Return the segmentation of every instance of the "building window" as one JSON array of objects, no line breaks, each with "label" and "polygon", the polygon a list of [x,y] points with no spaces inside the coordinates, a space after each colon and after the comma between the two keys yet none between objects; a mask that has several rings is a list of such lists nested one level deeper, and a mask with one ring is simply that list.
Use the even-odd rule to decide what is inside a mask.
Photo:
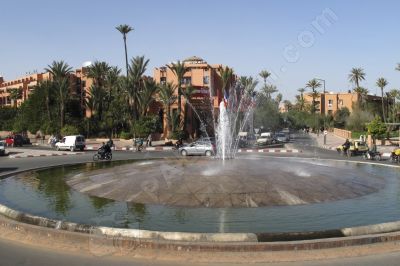
[{"label": "building window", "polygon": [[343,105],[343,100],[341,100],[343,99],[339,100],[339,105]]},{"label": "building window", "polygon": [[207,76],[204,76],[203,79],[203,83],[205,84],[209,84],[209,78],[211,77]]},{"label": "building window", "polygon": [[191,77],[183,77],[181,82],[182,84],[191,85]]},{"label": "building window", "polygon": [[331,100],[328,100],[328,107],[332,107],[333,105],[333,100],[329,99]]},{"label": "building window", "polygon": [[166,77],[161,77],[160,80],[161,85],[162,84],[166,84]]}]

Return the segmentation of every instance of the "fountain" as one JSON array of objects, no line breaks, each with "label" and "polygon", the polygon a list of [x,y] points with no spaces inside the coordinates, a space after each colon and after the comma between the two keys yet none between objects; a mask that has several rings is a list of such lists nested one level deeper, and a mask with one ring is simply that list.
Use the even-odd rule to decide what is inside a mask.
[{"label": "fountain", "polygon": [[237,157],[238,135],[245,127],[255,102],[253,95],[234,85],[219,106],[218,121],[212,121],[216,126],[217,160],[206,158],[172,158],[102,163],[90,163],[22,173],[3,180],[0,185],[0,203],[19,211],[52,219],[69,221],[77,223],[124,228],[136,228],[159,231],[204,232],[210,233],[219,232],[295,232],[325,230],[400,220],[399,178],[397,169],[374,165],[332,160],[321,160],[313,158],[264,157],[256,154],[247,154],[235,160],[229,160]]}]

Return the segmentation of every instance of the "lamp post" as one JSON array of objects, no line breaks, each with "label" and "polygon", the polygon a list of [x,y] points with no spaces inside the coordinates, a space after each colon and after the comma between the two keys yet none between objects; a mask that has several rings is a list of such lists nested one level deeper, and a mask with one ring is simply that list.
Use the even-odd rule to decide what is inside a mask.
[{"label": "lamp post", "polygon": [[[326,119],[325,108],[325,102],[326,86],[326,81],[323,79],[317,78],[315,79],[323,82],[323,86],[324,102],[324,123],[323,121],[324,125],[324,132],[326,129],[326,124],[325,117]],[[324,145],[326,145],[326,138],[327,134],[324,134]],[[321,103],[322,101],[322,96],[321,98]],[[322,107],[321,109],[321,114],[322,112]]]}]

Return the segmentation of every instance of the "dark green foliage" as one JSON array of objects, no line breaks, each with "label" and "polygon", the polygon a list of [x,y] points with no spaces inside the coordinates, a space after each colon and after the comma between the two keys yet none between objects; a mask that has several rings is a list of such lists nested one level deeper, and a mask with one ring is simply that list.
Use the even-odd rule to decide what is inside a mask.
[{"label": "dark green foliage", "polygon": [[381,138],[386,133],[387,129],[387,128],[384,122],[383,123],[381,119],[379,116],[375,116],[375,117],[367,126],[369,135],[370,133],[371,135],[374,140],[377,138]]},{"label": "dark green foliage", "polygon": [[11,131],[13,127],[14,120],[17,114],[17,110],[15,108],[9,107],[3,107],[1,108],[0,109],[0,130],[5,131]]},{"label": "dark green foliage", "polygon": [[334,118],[334,127],[339,128],[344,128],[346,124],[346,122],[349,116],[350,116],[350,112],[348,108],[346,107],[340,109],[335,113]]}]

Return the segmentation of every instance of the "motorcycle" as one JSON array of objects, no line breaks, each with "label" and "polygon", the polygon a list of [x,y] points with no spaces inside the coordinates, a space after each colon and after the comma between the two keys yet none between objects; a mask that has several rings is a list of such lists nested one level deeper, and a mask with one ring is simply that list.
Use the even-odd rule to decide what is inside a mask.
[{"label": "motorcycle", "polygon": [[110,152],[106,152],[104,153],[102,149],[103,148],[99,148],[97,153],[93,155],[93,160],[95,161],[102,160],[106,160],[110,161],[112,158],[112,153]]},{"label": "motorcycle", "polygon": [[364,157],[364,159],[370,160],[374,160],[378,161],[382,160],[382,156],[380,152],[376,151],[368,151],[363,155]]},{"label": "motorcycle", "polygon": [[398,149],[394,150],[391,154],[391,161],[395,163],[400,163],[400,149]]}]

